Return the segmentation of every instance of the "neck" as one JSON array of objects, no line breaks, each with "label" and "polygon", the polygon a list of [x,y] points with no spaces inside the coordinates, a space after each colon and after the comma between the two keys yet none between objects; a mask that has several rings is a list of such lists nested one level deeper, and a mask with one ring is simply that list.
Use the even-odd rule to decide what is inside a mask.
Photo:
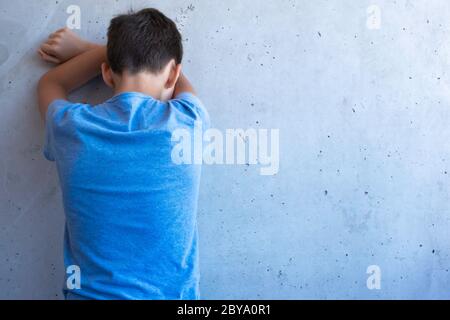
[{"label": "neck", "polygon": [[116,95],[121,93],[128,92],[137,92],[145,94],[159,100],[162,98],[164,90],[164,84],[165,82],[160,75],[155,75],[147,72],[143,72],[135,74],[130,74],[124,71],[121,76],[114,79],[115,85],[114,91]]}]

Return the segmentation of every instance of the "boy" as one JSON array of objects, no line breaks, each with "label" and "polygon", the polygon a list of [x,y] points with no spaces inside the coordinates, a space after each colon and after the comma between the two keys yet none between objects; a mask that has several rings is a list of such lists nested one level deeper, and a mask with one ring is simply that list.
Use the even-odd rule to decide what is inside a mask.
[{"label": "boy", "polygon": [[[199,299],[199,280],[196,214],[201,167],[193,165],[176,165],[171,159],[172,146],[171,133],[180,128],[194,132],[194,122],[201,121],[204,128],[208,126],[208,115],[189,82],[180,70],[183,52],[181,36],[173,21],[155,9],[145,9],[139,12],[119,16],[113,19],[109,28],[107,47],[86,42],[68,29],[62,29],[51,35],[38,51],[44,60],[59,64],[40,79],[38,87],[39,108],[46,125],[46,143],[43,151],[47,159],[56,162],[62,192],[66,218],[64,257],[66,267],[77,266],[81,272],[81,288],[74,290],[64,289],[65,299]],[[67,102],[67,94],[101,73],[106,84],[113,88],[115,94],[113,98],[97,106]]]}]

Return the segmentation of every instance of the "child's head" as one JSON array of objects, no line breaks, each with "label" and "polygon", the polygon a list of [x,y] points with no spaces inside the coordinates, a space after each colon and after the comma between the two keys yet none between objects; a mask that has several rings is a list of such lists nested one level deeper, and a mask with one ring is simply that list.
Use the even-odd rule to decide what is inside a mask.
[{"label": "child's head", "polygon": [[106,82],[113,87],[125,76],[134,76],[140,74],[148,74],[160,79],[166,88],[174,86],[179,76],[183,54],[182,38],[180,33],[177,28],[175,23],[158,10],[154,9],[145,9],[138,12],[121,15],[112,19],[108,32],[108,36],[107,53],[108,63],[103,66],[103,74]]}]

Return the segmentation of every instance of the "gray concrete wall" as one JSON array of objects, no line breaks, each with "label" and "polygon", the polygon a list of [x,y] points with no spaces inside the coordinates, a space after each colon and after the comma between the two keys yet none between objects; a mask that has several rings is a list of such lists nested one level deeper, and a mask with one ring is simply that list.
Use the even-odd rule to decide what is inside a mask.
[{"label": "gray concrete wall", "polygon": [[[80,34],[96,41],[104,41],[106,27],[111,17],[132,7],[155,6],[176,19],[184,35],[186,51],[185,68],[208,108],[216,128],[280,128],[280,172],[274,176],[261,176],[256,166],[207,166],[204,170],[199,209],[203,298],[275,298],[450,298],[449,200],[450,152],[449,105],[450,3],[444,0],[390,1],[375,0],[307,1],[234,1],[182,1],[0,0],[0,298],[59,298],[64,274],[62,263],[63,210],[54,164],[45,161],[42,155],[43,128],[36,110],[35,86],[39,76],[49,67],[38,60],[35,50],[48,34],[66,23],[68,5],[80,5],[82,16]],[[98,102],[111,94],[98,80],[75,94],[74,98]],[[378,265],[382,270],[381,290],[369,290],[366,285],[368,265]],[[366,9],[373,3],[380,9],[380,24],[372,22],[373,14]]]}]

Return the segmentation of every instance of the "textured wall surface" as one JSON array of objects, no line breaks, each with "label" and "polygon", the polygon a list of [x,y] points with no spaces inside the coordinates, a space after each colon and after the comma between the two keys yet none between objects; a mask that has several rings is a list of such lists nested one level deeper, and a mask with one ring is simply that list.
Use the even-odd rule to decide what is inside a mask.
[{"label": "textured wall surface", "polygon": [[[81,7],[81,34],[91,40],[104,41],[107,24],[112,16],[132,8],[155,6],[176,20],[183,33],[186,49],[185,70],[195,84],[217,128],[280,128],[280,172],[274,176],[261,176],[256,166],[208,166],[204,170],[199,207],[203,299],[262,298],[266,299],[327,298],[450,298],[449,198],[450,156],[449,66],[450,56],[450,2],[444,0],[390,1],[373,0],[309,1],[218,0],[162,1],[90,1],[0,0],[0,298],[60,299],[63,278],[62,247],[64,217],[55,166],[42,157],[43,129],[36,108],[35,86],[39,76],[49,67],[39,60],[34,50],[48,34],[66,23],[68,5],[75,4]],[[94,81],[74,95],[74,99],[98,102],[112,94],[98,81]],[[368,265],[378,265],[382,270],[381,290],[369,290],[366,285]],[[378,31],[368,28],[368,6],[378,5],[381,19]]]}]

